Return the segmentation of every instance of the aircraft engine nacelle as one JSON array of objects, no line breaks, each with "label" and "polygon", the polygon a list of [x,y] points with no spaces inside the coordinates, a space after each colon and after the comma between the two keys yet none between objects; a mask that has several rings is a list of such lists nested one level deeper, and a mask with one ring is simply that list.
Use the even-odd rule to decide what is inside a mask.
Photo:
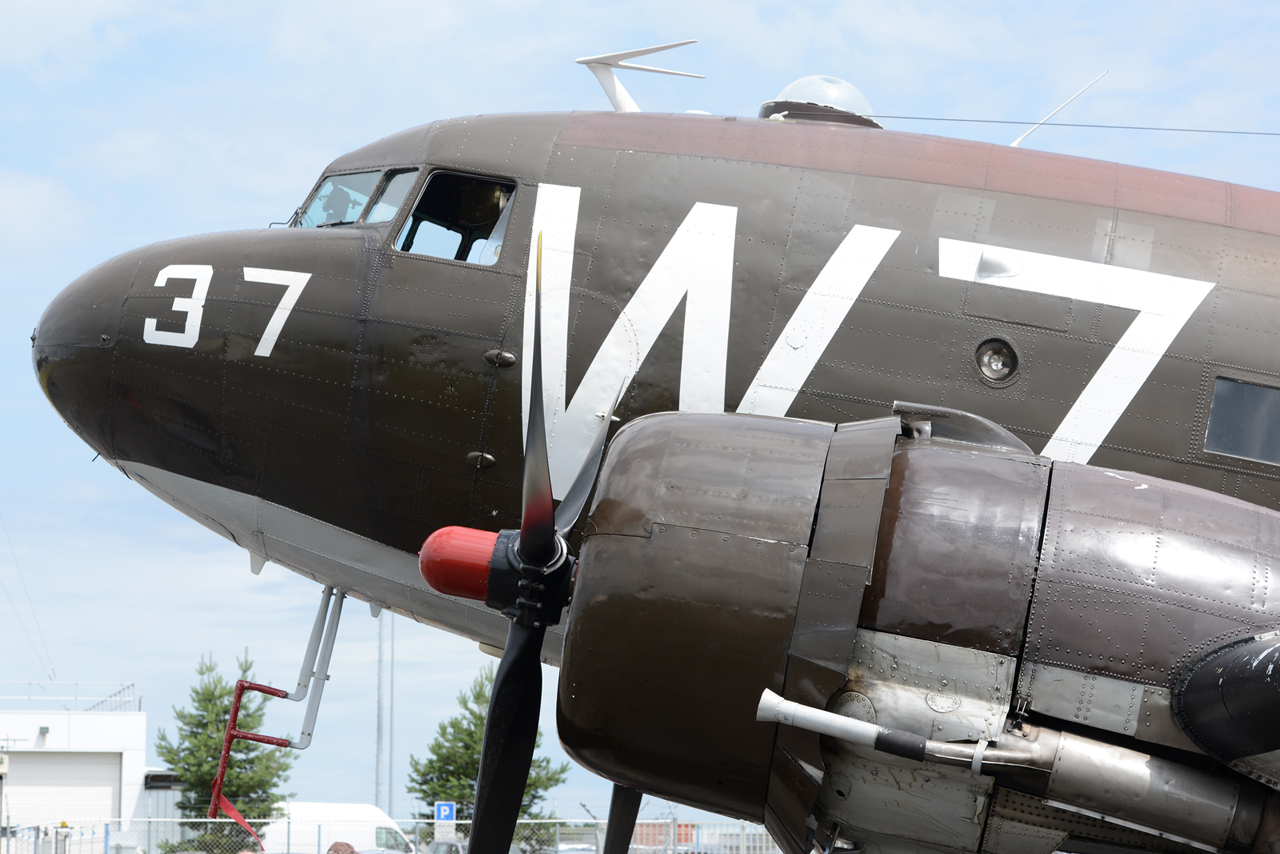
[{"label": "aircraft engine nacelle", "polygon": [[[833,444],[832,425],[755,417],[671,413],[640,418],[618,431],[604,464],[583,545],[562,662],[558,722],[561,740],[578,761],[620,782],[729,815],[761,822],[774,750],[774,729],[757,723],[752,714],[763,687],[783,693],[823,476]],[[834,606],[815,610],[841,615],[832,625],[807,627],[841,636],[834,645],[851,648],[857,598],[840,603],[840,591],[865,584],[866,571],[814,565]],[[868,491],[883,494],[898,422],[887,418],[851,435],[850,456],[879,478]],[[878,498],[859,515],[863,565],[869,567],[880,513]],[[806,699],[821,702],[845,680],[837,665]]]},{"label": "aircraft engine nacelle", "polygon": [[[804,852],[836,835],[874,846],[896,838],[962,851],[1002,851],[1001,836],[1051,852],[1070,835],[1123,846],[1246,848],[1280,828],[1275,794],[1224,765],[1275,786],[1274,756],[1239,758],[1269,746],[1280,693],[1252,681],[1238,642],[1280,624],[1280,603],[1260,599],[1259,585],[1280,584],[1262,555],[1280,514],[1186,486],[1037,457],[1016,437],[989,421],[957,411],[899,404],[892,418],[838,425],[740,415],[668,413],[641,418],[620,429],[605,459],[584,537],[565,638],[558,698],[558,735],[576,760],[616,782],[694,806],[764,823],[787,851]],[[876,724],[885,736],[874,749],[755,719],[762,689],[799,704]],[[1214,751],[1241,696],[1260,735],[1233,753]],[[1209,698],[1208,666],[1234,654],[1233,695]],[[1248,647],[1255,657],[1280,641]]]}]

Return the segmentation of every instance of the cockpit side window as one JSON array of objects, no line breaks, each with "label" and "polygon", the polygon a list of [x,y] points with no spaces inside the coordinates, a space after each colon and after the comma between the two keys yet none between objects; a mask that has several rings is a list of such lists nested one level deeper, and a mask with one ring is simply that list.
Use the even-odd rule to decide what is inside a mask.
[{"label": "cockpit side window", "polygon": [[378,182],[381,171],[373,171],[342,175],[338,175],[327,178],[295,221],[295,227],[326,227],[351,224],[357,221]]},{"label": "cockpit side window", "polygon": [[395,217],[418,176],[418,169],[413,169],[388,173],[369,211],[365,217],[364,222],[370,224],[380,223],[389,221]]},{"label": "cockpit side window", "polygon": [[496,264],[504,241],[516,187],[514,183],[454,173],[439,172],[432,175],[396,243],[401,251],[485,265]]}]

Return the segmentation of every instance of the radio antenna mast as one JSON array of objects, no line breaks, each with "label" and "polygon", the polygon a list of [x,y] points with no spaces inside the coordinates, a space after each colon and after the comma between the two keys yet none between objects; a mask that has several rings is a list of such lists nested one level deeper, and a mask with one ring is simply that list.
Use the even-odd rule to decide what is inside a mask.
[{"label": "radio antenna mast", "polygon": [[1054,116],[1082,94],[1104,76],[1109,72],[1105,70],[1092,80],[1081,89],[1043,119],[1028,130],[1013,142],[1009,147],[1018,147],[1022,141],[1026,139],[1030,134],[1050,120]]},{"label": "radio antenna mast", "polygon": [[625,69],[705,79],[705,75],[671,70],[653,67],[628,64],[625,60],[655,53],[690,44],[696,43],[697,40],[686,40],[653,47],[576,59],[577,63],[586,65],[597,78],[616,112],[641,112],[639,107],[616,76],[615,69]]}]

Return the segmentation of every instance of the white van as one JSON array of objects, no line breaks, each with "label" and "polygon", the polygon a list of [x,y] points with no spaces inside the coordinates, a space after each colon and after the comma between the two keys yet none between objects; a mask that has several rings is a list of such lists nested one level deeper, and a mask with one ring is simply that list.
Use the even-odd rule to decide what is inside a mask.
[{"label": "white van", "polygon": [[276,816],[259,833],[266,854],[326,854],[334,843],[345,842],[361,854],[413,854],[415,847],[389,816],[376,806],[364,804],[289,802],[278,805]]}]

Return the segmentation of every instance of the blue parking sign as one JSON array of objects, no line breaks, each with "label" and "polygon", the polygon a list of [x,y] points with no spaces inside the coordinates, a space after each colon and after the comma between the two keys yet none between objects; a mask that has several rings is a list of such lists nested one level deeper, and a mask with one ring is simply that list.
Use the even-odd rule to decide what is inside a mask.
[{"label": "blue parking sign", "polygon": [[456,802],[436,802],[434,806],[434,817],[436,821],[454,821],[456,816]]}]

